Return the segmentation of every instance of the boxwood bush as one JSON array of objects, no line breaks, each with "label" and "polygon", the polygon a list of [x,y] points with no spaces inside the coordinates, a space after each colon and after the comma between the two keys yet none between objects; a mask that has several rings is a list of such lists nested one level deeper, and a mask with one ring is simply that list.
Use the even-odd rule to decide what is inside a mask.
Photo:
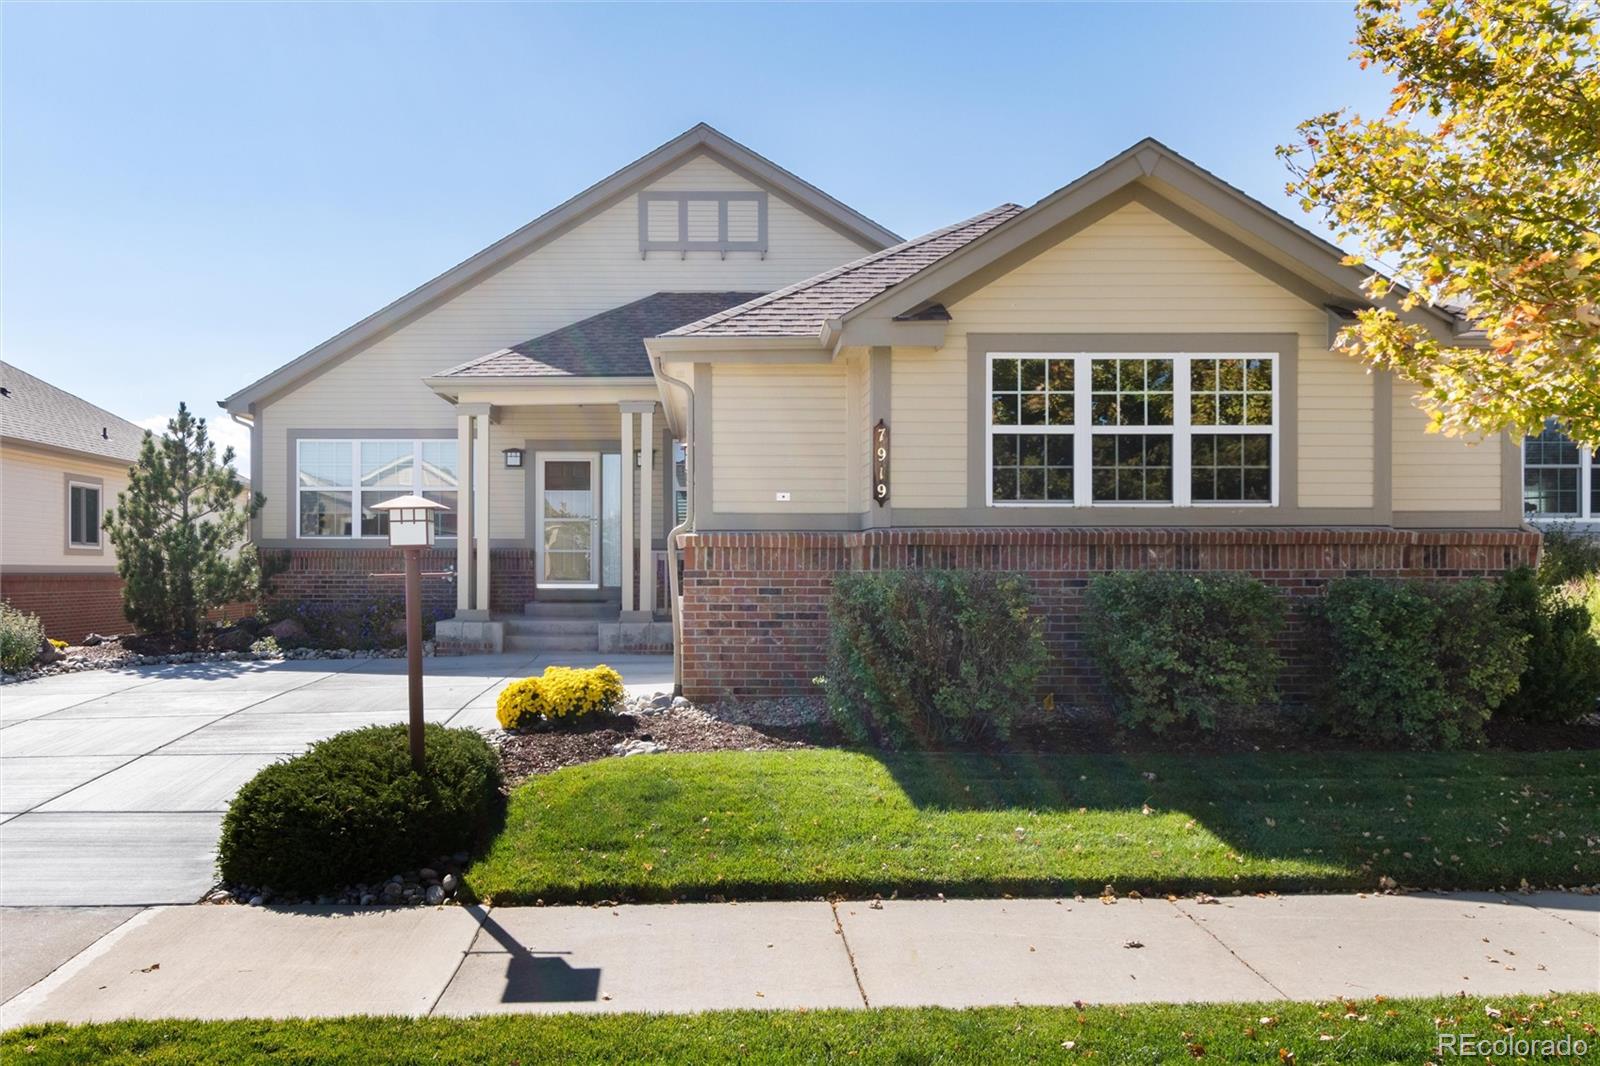
[{"label": "boxwood bush", "polygon": [[1321,607],[1327,668],[1321,697],[1334,733],[1382,744],[1420,749],[1469,747],[1483,743],[1485,722],[1516,689],[1525,664],[1527,636],[1501,608],[1498,585],[1482,580],[1435,582],[1348,578],[1332,581]]},{"label": "boxwood bush", "polygon": [[218,864],[223,881],[289,892],[320,893],[417,867],[440,855],[473,848],[494,822],[501,801],[499,759],[481,735],[472,730],[425,726],[426,770],[420,775],[411,768],[406,727],[371,726],[340,734],[317,743],[301,756],[263,768],[233,799],[223,821]]},{"label": "boxwood bush", "polygon": [[1087,649],[1107,687],[1120,723],[1161,733],[1169,728],[1211,730],[1278,702],[1277,682],[1283,663],[1274,645],[1284,624],[1281,596],[1258,580],[1240,574],[1161,571],[1124,571],[1099,575],[1089,584],[1085,625]]},{"label": "boxwood bush", "polygon": [[1040,622],[1031,612],[1029,585],[1020,575],[977,571],[926,570],[842,574],[836,579],[830,604],[830,642],[826,684],[827,700],[834,720],[850,739],[890,747],[933,747],[981,744],[1009,736],[1014,711],[1036,703],[1037,687],[1047,660]]},{"label": "boxwood bush", "polygon": [[1600,697],[1600,642],[1594,637],[1589,607],[1567,595],[1564,590],[1545,587],[1532,569],[1522,568],[1508,574],[1501,585],[1501,609],[1526,637],[1526,662],[1516,690],[1509,695],[1496,714],[1528,722],[1571,723],[1595,711]]}]

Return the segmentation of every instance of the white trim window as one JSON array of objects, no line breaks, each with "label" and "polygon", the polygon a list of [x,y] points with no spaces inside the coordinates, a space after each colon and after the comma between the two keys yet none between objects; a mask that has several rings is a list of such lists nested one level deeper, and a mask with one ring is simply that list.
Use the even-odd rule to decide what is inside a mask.
[{"label": "white trim window", "polygon": [[1075,353],[997,352],[988,355],[987,499],[991,506],[1275,506],[1278,498],[1279,443],[1278,362],[1275,353]]},{"label": "white trim window", "polygon": [[687,460],[685,444],[679,441],[673,441],[671,446],[672,464],[672,493],[674,521],[673,526],[681,524],[687,520],[688,499],[687,482]]},{"label": "white trim window", "polygon": [[1569,437],[1553,421],[1546,424],[1539,434],[1525,436],[1523,443],[1523,489],[1524,511],[1532,520],[1551,519],[1600,520],[1600,459],[1590,447],[1580,445]]},{"label": "white trim window", "polygon": [[454,537],[457,526],[458,447],[456,439],[302,439],[296,443],[297,535],[307,539],[387,538],[388,514],[374,509],[376,504],[402,495],[416,494],[446,505],[451,510],[435,514],[436,536]]},{"label": "white trim window", "polygon": [[101,547],[101,485],[77,481],[68,481],[68,546],[74,549],[97,549]]}]

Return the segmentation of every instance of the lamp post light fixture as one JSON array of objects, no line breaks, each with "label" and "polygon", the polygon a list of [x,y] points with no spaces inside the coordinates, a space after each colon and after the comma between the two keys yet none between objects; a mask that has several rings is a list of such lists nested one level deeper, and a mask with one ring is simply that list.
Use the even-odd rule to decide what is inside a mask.
[{"label": "lamp post light fixture", "polygon": [[509,448],[503,449],[504,465],[507,468],[522,468],[524,459],[524,448]]},{"label": "lamp post light fixture", "polygon": [[420,774],[424,768],[424,733],[422,665],[421,584],[421,557],[424,550],[433,546],[435,538],[435,513],[450,510],[445,505],[414,495],[405,495],[373,505],[372,509],[387,514],[390,545],[402,550],[404,557],[405,599],[409,693],[409,714],[408,733],[412,767]]}]

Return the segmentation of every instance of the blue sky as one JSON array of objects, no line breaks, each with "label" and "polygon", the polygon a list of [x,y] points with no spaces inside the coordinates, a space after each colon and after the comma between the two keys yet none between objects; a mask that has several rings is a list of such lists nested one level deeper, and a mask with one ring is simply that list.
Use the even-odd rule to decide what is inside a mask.
[{"label": "blue sky", "polygon": [[1283,194],[1284,172],[1273,151],[1303,118],[1338,106],[1381,109],[1386,86],[1348,59],[1353,19],[1349,3],[1030,6],[708,6],[12,4],[3,7],[3,224],[0,337],[7,360],[137,422],[171,413],[179,400],[226,424],[214,401],[306,350],[700,120],[706,121],[907,237],[1009,200],[1028,204],[1149,134],[1297,219],[1305,218]]}]

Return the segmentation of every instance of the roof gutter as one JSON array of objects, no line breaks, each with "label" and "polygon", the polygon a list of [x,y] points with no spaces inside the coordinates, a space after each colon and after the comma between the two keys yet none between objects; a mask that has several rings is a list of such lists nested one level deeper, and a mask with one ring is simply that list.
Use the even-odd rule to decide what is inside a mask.
[{"label": "roof gutter", "polygon": [[650,357],[657,378],[662,382],[682,390],[686,403],[684,434],[686,505],[685,520],[668,531],[666,538],[666,559],[668,570],[671,619],[673,630],[673,655],[674,695],[682,695],[683,681],[681,592],[677,554],[677,538],[693,526],[695,510],[695,495],[694,460],[696,443],[694,435],[695,415],[695,395],[692,387],[686,382],[667,373],[659,356],[651,352]]}]

